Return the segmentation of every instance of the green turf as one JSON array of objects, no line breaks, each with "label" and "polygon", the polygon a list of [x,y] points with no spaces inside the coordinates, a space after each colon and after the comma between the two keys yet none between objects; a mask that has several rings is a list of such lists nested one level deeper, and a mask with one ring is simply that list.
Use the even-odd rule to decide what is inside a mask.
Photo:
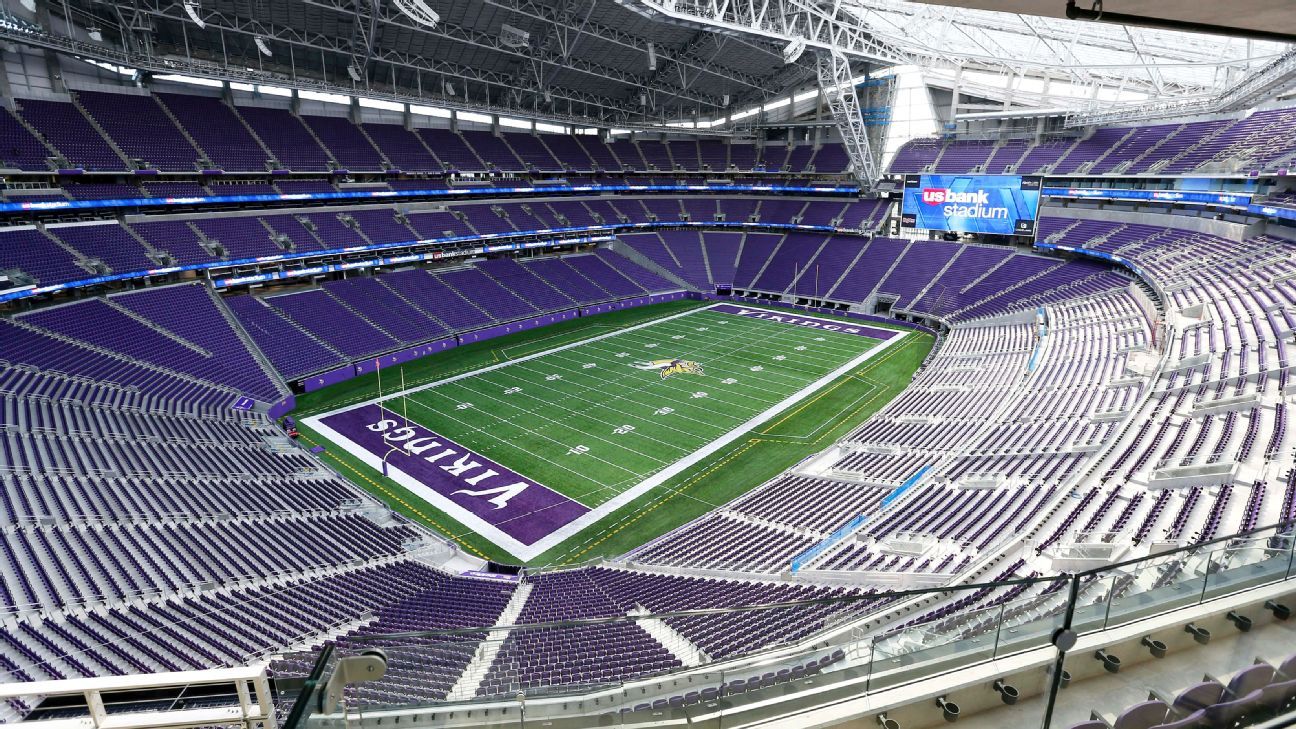
[{"label": "green turf", "polygon": [[[384,407],[592,508],[601,504],[733,430],[873,347],[878,340],[853,335],[808,329],[702,310],[418,391],[384,401]],[[661,369],[642,369],[651,361],[678,360],[699,364],[702,372],[680,372],[663,378]]]},{"label": "green turf", "polygon": [[[445,384],[387,404],[396,411],[409,407],[410,417],[592,507],[661,467],[669,449],[651,439],[677,444],[680,455],[735,427],[714,413],[744,406],[757,413],[869,348],[871,339],[792,327],[708,312],[696,312],[686,317],[577,347],[453,383],[457,387],[440,392]],[[534,565],[570,563],[619,554],[724,503],[828,445],[900,392],[933,345],[929,335],[915,333],[735,442],[529,563]],[[674,302],[579,319],[468,346],[404,365],[405,384],[409,388],[696,308],[696,302]],[[405,513],[450,537],[471,553],[507,562],[515,558],[337,448],[325,455],[345,475]],[[527,445],[563,453],[574,444],[607,451],[599,457],[617,467],[586,457],[578,478],[567,469],[542,462],[523,464],[508,442],[515,436],[541,439]],[[368,375],[298,399],[300,416],[322,412],[375,397],[376,377]],[[687,358],[702,363],[706,375],[678,374],[663,381],[658,373],[638,370],[622,362],[651,359]],[[827,346],[830,341],[842,350],[820,352],[815,360],[772,360],[798,354],[797,346]],[[635,425],[635,430],[615,435],[613,425]],[[720,335],[718,328],[736,326],[743,333]],[[779,331],[763,342],[756,339],[771,326]],[[680,323],[709,328],[707,332],[688,331]],[[317,434],[305,428],[307,442],[320,442]],[[733,323],[710,326],[717,316]],[[675,411],[667,415],[655,415],[664,406]],[[519,394],[528,398],[522,402],[506,402]],[[731,377],[739,382],[726,386],[718,384]],[[523,391],[503,395],[512,386]],[[579,409],[569,401],[581,397]],[[453,409],[469,401],[472,408]],[[708,398],[691,397],[704,390]],[[849,344],[856,355],[845,356]]]}]

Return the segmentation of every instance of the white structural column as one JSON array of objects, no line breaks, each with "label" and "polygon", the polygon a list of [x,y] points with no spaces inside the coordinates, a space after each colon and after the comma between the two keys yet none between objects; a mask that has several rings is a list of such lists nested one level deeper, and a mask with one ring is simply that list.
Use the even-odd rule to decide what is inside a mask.
[{"label": "white structural column", "polygon": [[879,178],[879,166],[868,137],[848,60],[839,49],[818,51],[818,77],[820,89],[835,122],[852,165],[852,172],[864,187],[872,188]]}]

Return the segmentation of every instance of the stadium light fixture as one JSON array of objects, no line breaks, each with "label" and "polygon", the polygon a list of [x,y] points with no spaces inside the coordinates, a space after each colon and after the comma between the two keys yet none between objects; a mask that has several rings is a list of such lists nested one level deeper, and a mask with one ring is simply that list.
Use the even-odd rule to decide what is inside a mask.
[{"label": "stadium light fixture", "polygon": [[20,0],[20,4],[22,8],[28,12],[33,13],[35,12],[36,8],[35,0]]},{"label": "stadium light fixture", "polygon": [[657,59],[655,51],[655,44],[650,42],[647,47],[648,69],[654,72],[657,68]]},{"label": "stadium light fixture", "polygon": [[805,50],[806,46],[805,40],[800,38],[794,38],[783,50],[783,59],[785,64],[789,64],[793,63],[799,59]]},{"label": "stadium light fixture", "polygon": [[193,22],[201,29],[206,29],[206,24],[199,15],[200,5],[196,0],[186,0],[183,6],[185,11]]},{"label": "stadium light fixture", "polygon": [[103,38],[101,29],[95,26],[90,26],[85,29],[88,36],[93,42],[102,42]]},{"label": "stadium light fixture", "polygon": [[435,27],[440,19],[439,14],[428,6],[424,0],[394,0],[394,4],[398,10],[419,24],[431,28]]},{"label": "stadium light fixture", "polygon": [[265,40],[261,37],[255,37],[254,42],[261,54],[267,57],[272,57],[272,52]]},{"label": "stadium light fixture", "polygon": [[530,33],[526,31],[506,23],[501,25],[501,31],[499,35],[500,42],[504,45],[511,48],[524,48],[529,46],[530,37]]},{"label": "stadium light fixture", "polygon": [[363,77],[356,63],[353,63],[347,67],[347,72],[354,82],[359,82],[363,80]]}]

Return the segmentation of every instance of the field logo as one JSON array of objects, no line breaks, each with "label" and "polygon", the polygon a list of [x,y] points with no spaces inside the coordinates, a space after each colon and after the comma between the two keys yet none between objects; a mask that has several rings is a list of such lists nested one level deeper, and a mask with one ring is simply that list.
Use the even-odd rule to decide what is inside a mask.
[{"label": "field logo", "polygon": [[648,371],[659,370],[662,380],[678,374],[689,374],[704,375],[702,366],[697,362],[679,359],[662,359],[645,362],[636,362],[632,364],[635,368]]}]

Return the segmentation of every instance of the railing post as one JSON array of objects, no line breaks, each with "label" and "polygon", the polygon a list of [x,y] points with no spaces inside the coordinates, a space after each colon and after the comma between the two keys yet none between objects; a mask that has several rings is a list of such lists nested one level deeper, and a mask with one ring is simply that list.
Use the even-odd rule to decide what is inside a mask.
[{"label": "railing post", "polygon": [[1001,641],[1002,633],[1004,626],[1004,615],[1007,603],[1006,602],[999,604],[999,617],[998,617],[994,643],[991,656],[992,659],[997,658],[998,654],[998,649]]},{"label": "railing post", "polygon": [[1079,576],[1071,575],[1068,599],[1062,626],[1054,633],[1053,642],[1058,652],[1053,669],[1043,722],[1042,729],[1050,729],[1058,693],[1061,689],[1066,652],[1074,645],[1077,637],[1072,630],[1073,619],[1079,591]]}]

